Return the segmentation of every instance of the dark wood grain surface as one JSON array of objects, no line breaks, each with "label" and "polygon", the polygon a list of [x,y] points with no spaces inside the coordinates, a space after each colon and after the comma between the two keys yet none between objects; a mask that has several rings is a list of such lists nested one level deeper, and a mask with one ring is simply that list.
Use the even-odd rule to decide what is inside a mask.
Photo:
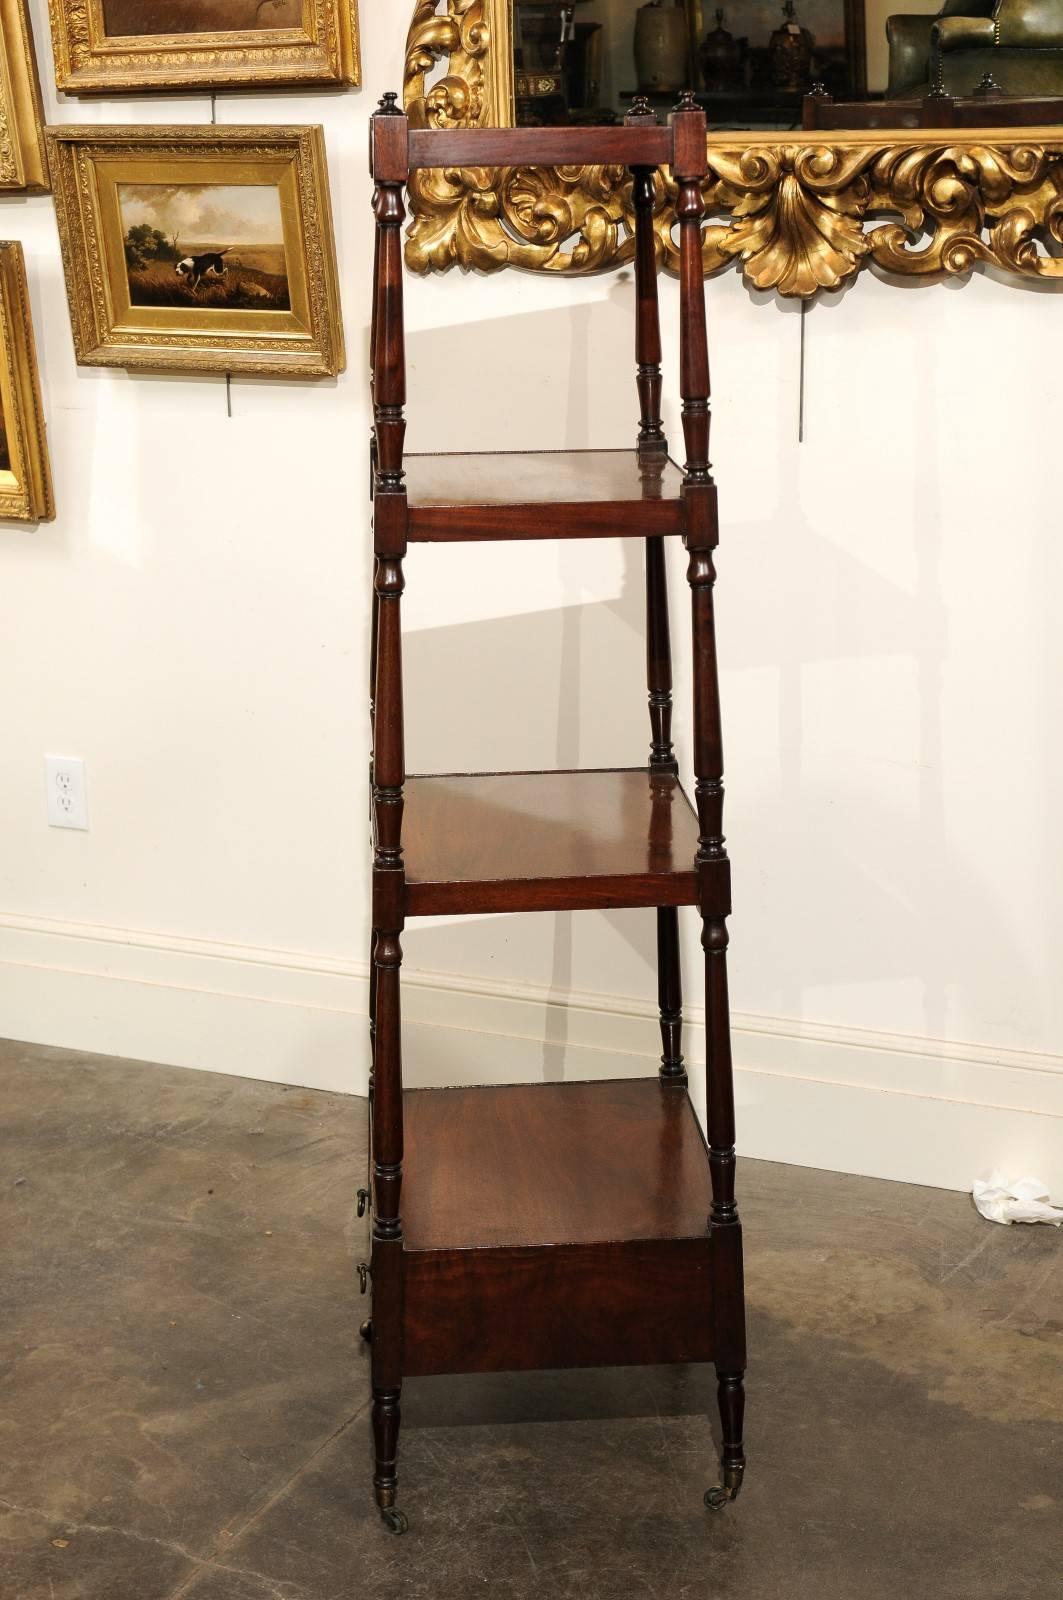
[{"label": "dark wood grain surface", "polygon": [[404,460],[408,501],[408,536],[411,541],[428,542],[505,538],[603,537],[627,533],[646,535],[678,534],[683,530],[682,471],[666,458],[641,458],[633,449],[407,455]]},{"label": "dark wood grain surface", "polygon": [[706,1237],[712,1189],[706,1148],[685,1087],[661,1084],[656,1078],[405,1091],[406,1157],[404,1225],[405,1251]]},{"label": "dark wood grain surface", "polygon": [[416,1253],[405,1255],[404,1316],[405,1371],[410,1376],[707,1361],[715,1358],[715,1329],[711,1291],[712,1242],[707,1235],[701,1238]]},{"label": "dark wood grain surface", "polygon": [[409,134],[409,161],[411,169],[453,166],[482,167],[498,166],[611,165],[661,165],[673,161],[673,142],[670,128],[652,125],[645,127],[539,127],[532,129],[467,128],[447,129],[412,129]]},{"label": "dark wood grain surface", "polygon": [[697,819],[675,775],[625,768],[621,770],[485,774],[409,777],[405,789],[406,910],[410,915],[691,904],[696,900]]},{"label": "dark wood grain surface", "polygon": [[649,1079],[407,1091],[404,1098],[407,1139],[404,1270],[405,1370],[413,1375],[710,1359],[715,1351],[710,1282],[712,1244],[706,1224],[711,1193],[707,1153],[686,1089]]}]

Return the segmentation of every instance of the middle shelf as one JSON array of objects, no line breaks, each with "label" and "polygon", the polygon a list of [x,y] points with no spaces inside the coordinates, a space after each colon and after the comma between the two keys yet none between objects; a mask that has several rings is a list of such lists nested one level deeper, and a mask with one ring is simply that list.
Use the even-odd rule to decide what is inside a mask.
[{"label": "middle shelf", "polygon": [[695,857],[698,845],[698,819],[677,777],[640,768],[591,771],[461,774],[407,777],[402,831],[406,874],[406,909],[409,916],[686,905],[696,903]]},{"label": "middle shelf", "polygon": [[406,455],[403,461],[408,499],[408,535],[411,542],[594,537],[632,535],[650,537],[682,534],[684,526],[683,472],[672,460],[627,449]]}]

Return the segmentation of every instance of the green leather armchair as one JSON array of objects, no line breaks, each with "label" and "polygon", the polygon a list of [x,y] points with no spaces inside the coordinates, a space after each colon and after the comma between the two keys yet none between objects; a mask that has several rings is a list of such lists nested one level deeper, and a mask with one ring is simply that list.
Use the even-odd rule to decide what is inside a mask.
[{"label": "green leather armchair", "polygon": [[1063,96],[1063,0],[947,0],[936,16],[901,14],[888,17],[889,71],[888,98],[923,91],[938,82],[952,96],[970,95],[988,72],[1006,96]]}]

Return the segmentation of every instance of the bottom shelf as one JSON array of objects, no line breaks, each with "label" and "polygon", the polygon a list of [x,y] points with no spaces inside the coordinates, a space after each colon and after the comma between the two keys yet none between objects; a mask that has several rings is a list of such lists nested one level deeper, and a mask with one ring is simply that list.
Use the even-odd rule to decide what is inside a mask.
[{"label": "bottom shelf", "polygon": [[712,1197],[707,1152],[686,1089],[641,1080],[407,1091],[404,1098],[406,1152],[403,1188],[404,1370],[408,1375],[711,1360],[713,1352],[707,1220]]}]

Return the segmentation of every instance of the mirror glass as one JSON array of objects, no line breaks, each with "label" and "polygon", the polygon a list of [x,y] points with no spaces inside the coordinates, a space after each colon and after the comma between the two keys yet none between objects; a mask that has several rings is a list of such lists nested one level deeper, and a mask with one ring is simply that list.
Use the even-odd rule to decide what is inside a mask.
[{"label": "mirror glass", "polygon": [[[637,93],[645,94],[660,114],[672,108],[681,90],[694,87],[714,129],[788,129],[806,127],[1028,126],[1063,123],[1063,0],[512,0],[516,122],[520,125],[606,124],[623,119]],[[932,24],[943,11],[950,18],[947,49],[932,54]],[[924,106],[933,84],[939,93]],[[816,85],[816,102],[805,100]]]}]

